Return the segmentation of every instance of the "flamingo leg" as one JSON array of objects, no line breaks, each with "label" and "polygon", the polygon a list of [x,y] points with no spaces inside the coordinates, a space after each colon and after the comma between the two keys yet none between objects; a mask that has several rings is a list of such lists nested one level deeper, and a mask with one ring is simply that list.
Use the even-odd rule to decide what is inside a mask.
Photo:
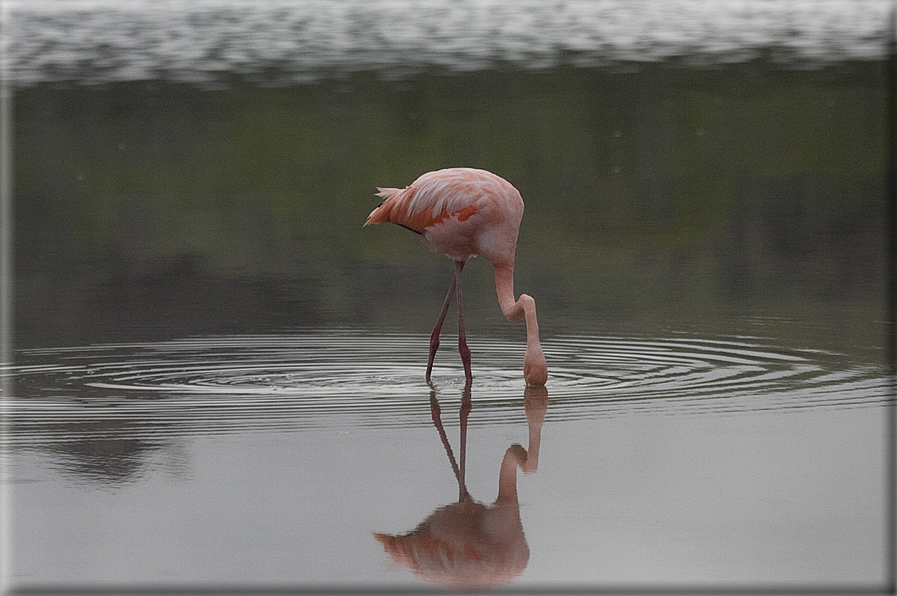
[{"label": "flamingo leg", "polygon": [[[459,486],[459,491],[462,496],[466,491],[461,469],[456,461],[454,455],[441,419],[441,409],[437,400],[435,388],[431,388],[430,396],[431,412],[431,416],[434,424],[438,432],[442,443]],[[464,463],[462,459],[462,468]]]},{"label": "flamingo leg", "polygon": [[471,389],[471,384],[466,382],[462,397],[460,413],[460,467],[455,458],[441,419],[441,409],[436,394],[435,388],[431,387],[430,395],[431,415],[434,424],[439,434],[442,443],[459,486],[459,502],[469,500],[470,496],[466,488],[465,479],[466,448],[467,434],[467,419],[472,408]]},{"label": "flamingo leg", "polygon": [[431,378],[431,373],[436,353],[440,344],[439,339],[440,332],[449,307],[456,290],[457,276],[453,276],[445,301],[438,319],[431,334],[430,343],[430,348],[425,380],[429,385]]},{"label": "flamingo leg", "polygon": [[459,487],[459,502],[471,498],[466,488],[466,478],[465,474],[466,462],[466,451],[467,435],[468,417],[472,408],[471,381],[465,383],[460,411],[460,436],[459,455],[460,461],[459,472],[460,476]]},{"label": "flamingo leg", "polygon": [[467,383],[472,382],[471,361],[471,353],[466,341],[466,335],[464,323],[463,312],[461,273],[466,262],[461,260],[455,260],[455,273],[454,282],[457,300],[458,322],[459,327],[458,338],[458,347],[465,373]]}]

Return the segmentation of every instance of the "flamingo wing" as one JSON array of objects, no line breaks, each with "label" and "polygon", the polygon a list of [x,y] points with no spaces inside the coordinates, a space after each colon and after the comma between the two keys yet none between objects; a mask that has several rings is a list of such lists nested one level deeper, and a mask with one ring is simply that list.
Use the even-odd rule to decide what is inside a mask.
[{"label": "flamingo wing", "polygon": [[378,195],[386,200],[370,214],[365,224],[394,223],[421,234],[428,228],[452,216],[457,216],[458,221],[464,222],[477,211],[476,203],[484,194],[480,178],[479,171],[463,168],[453,168],[424,174],[405,189],[387,188],[378,188]]}]

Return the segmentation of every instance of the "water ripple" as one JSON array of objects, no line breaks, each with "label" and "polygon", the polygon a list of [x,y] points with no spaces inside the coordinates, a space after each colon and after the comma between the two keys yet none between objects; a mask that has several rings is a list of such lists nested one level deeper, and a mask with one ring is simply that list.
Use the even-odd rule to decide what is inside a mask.
[{"label": "water ripple", "polygon": [[[428,337],[417,335],[381,335],[339,330],[292,335],[201,337],[164,342],[31,350],[20,353],[18,365],[4,374],[18,396],[5,401],[14,443],[23,445],[70,440],[74,434],[93,437],[215,433],[252,429],[328,428],[346,432],[365,427],[430,425],[429,387],[423,381]],[[811,350],[782,350],[752,338],[711,339],[698,337],[646,338],[573,336],[543,342],[551,371],[548,386],[550,400],[549,419],[576,419],[644,413],[671,414],[729,413],[826,407],[862,407],[880,404],[888,397],[888,383],[883,366],[852,361],[838,354]],[[473,424],[523,421],[522,341],[471,340],[474,357]],[[459,400],[464,378],[457,355],[446,338],[433,374],[441,400]]]}]

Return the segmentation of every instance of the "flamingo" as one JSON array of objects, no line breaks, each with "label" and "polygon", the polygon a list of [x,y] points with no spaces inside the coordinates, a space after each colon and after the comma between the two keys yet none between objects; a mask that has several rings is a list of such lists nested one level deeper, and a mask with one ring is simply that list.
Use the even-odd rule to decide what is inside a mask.
[{"label": "flamingo", "polygon": [[524,204],[519,192],[508,181],[488,171],[470,168],[450,168],[424,173],[406,188],[379,188],[377,195],[385,200],[372,211],[364,224],[394,223],[410,230],[431,250],[449,256],[454,262],[454,273],[443,307],[431,334],[426,380],[430,384],[432,368],[443,323],[452,299],[456,298],[458,317],[458,347],[468,384],[472,380],[470,351],[467,345],[464,325],[461,280],[462,271],[469,257],[481,255],[493,263],[498,301],[503,314],[510,322],[525,318],[527,340],[524,361],[524,378],[528,386],[544,386],[547,380],[547,365],[539,339],[535,300],[525,293],[515,300],[513,289],[513,273],[516,245]]},{"label": "flamingo", "polygon": [[498,481],[498,496],[491,506],[474,500],[467,490],[465,479],[465,463],[468,417],[472,409],[471,386],[468,382],[463,391],[460,412],[459,464],[455,457],[441,419],[441,409],[434,389],[431,385],[430,399],[432,420],[439,434],[459,487],[458,501],[438,508],[412,531],[401,535],[378,533],[373,535],[395,563],[427,581],[446,587],[469,590],[483,590],[510,583],[524,571],[528,564],[530,555],[520,514],[517,485],[517,469],[521,468],[526,475],[537,472],[542,427],[548,405],[548,393],[546,387],[527,387],[524,391],[524,407],[529,429],[528,450],[515,443],[507,449],[501,463]]}]

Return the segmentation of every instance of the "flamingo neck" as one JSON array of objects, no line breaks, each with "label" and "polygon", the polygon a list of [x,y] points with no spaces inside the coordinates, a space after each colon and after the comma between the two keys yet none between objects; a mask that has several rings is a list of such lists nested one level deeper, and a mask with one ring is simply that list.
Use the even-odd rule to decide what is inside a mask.
[{"label": "flamingo neck", "polygon": [[548,391],[544,386],[540,387],[528,386],[524,392],[524,399],[526,418],[528,423],[529,439],[527,451],[527,458],[523,468],[524,474],[532,474],[537,472],[541,439],[541,432],[548,406]]},{"label": "flamingo neck", "polygon": [[513,264],[505,266],[495,265],[495,276],[496,290],[499,303],[503,313],[509,320],[514,321],[518,320],[523,314],[522,309],[518,309],[514,295],[513,288]]},{"label": "flamingo neck", "polygon": [[516,444],[507,449],[501,464],[499,479],[499,489],[496,503],[518,504],[517,478],[517,468],[525,465],[527,458],[527,452],[519,445]]},{"label": "flamingo neck", "polygon": [[513,280],[513,263],[506,265],[495,265],[495,277],[497,297],[504,316],[511,321],[518,321],[521,317],[525,318],[527,333],[527,344],[524,362],[524,376],[529,386],[543,386],[547,379],[547,366],[539,339],[539,332],[534,298],[523,293],[518,299],[514,299]]}]

